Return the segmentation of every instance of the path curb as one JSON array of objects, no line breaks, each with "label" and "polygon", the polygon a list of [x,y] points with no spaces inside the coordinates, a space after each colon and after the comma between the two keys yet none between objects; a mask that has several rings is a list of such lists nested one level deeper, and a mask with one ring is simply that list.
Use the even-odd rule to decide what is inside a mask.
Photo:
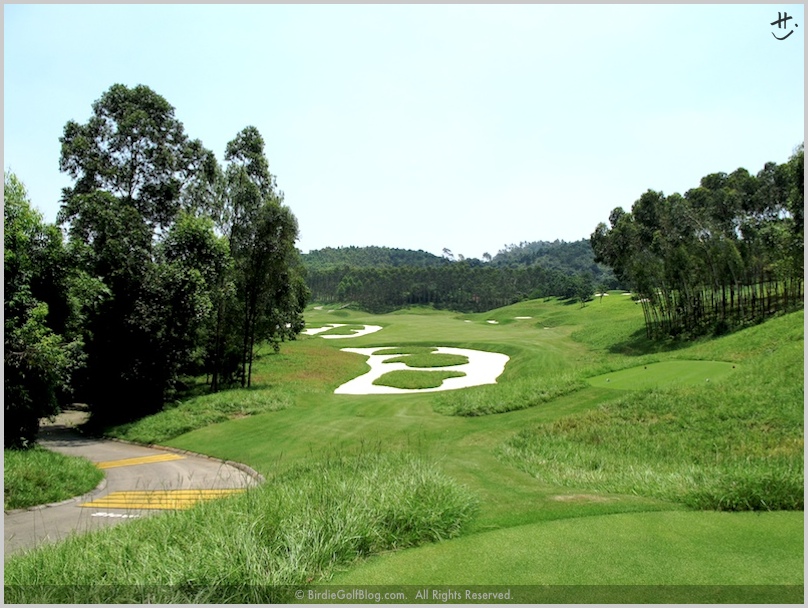
[{"label": "path curb", "polygon": [[260,484],[264,483],[266,480],[264,476],[245,464],[191,451],[187,450],[154,444],[148,444],[140,443],[108,436],[101,436],[105,440],[114,441],[130,445],[151,448],[178,454],[194,456],[211,460],[217,461],[242,471],[254,479]]},{"label": "path curb", "polygon": [[[252,478],[259,484],[263,484],[266,480],[264,476],[246,464],[222,459],[208,455],[172,447],[153,444],[145,444],[102,435],[100,439],[119,442],[130,445],[156,449],[178,454],[193,456],[210,460],[214,460],[242,471]],[[90,499],[103,492],[107,485],[107,480],[105,476],[94,489],[84,494],[56,502],[9,510],[4,509],[4,513],[8,515],[60,506],[74,502]],[[79,428],[73,426],[72,430],[86,436]]]},{"label": "path curb", "polygon": [[47,508],[56,507],[75,502],[92,498],[104,491],[107,485],[107,480],[105,476],[94,489],[84,494],[70,498],[57,502],[38,505],[22,508],[8,510],[4,510],[4,514],[8,514],[8,515],[31,511],[39,510]]},{"label": "path curb", "polygon": [[[114,441],[130,445],[150,448],[181,454],[194,456],[211,460],[215,460],[240,470],[254,479],[260,484],[264,483],[266,480],[264,476],[245,464],[233,461],[218,458],[208,455],[157,444],[146,444],[122,439],[105,435],[100,435],[99,439]],[[92,435],[87,435],[81,428],[81,426],[73,426],[72,429],[82,435],[92,437]]]}]

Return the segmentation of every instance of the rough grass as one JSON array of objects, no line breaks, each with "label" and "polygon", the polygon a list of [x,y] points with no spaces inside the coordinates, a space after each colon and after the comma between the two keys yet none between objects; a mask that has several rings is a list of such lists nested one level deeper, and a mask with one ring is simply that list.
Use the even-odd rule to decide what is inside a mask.
[{"label": "rough grass", "polygon": [[415,354],[392,358],[385,361],[385,363],[394,363],[398,362],[405,363],[407,366],[417,368],[444,367],[467,364],[469,361],[468,357],[461,355],[436,353],[434,354]]},{"label": "rough grass", "polygon": [[[679,502],[698,509],[737,510],[804,509],[803,386],[803,344],[801,331],[794,331],[798,315],[785,324],[770,326],[767,340],[771,348],[763,348],[736,370],[731,379],[705,386],[685,386],[632,393],[596,409],[522,431],[501,447],[500,456],[544,482],[601,491],[651,496]],[[710,348],[715,354],[735,350],[743,337],[737,334]]]},{"label": "rough grass", "polygon": [[442,393],[435,398],[433,405],[435,411],[444,415],[463,416],[481,416],[525,409],[549,402],[557,398],[585,387],[586,383],[575,372],[545,377],[526,377],[518,378],[506,383],[476,387],[467,390]]},{"label": "rough grass", "polygon": [[334,455],[325,460],[300,466],[260,487],[234,497],[202,503],[189,510],[138,521],[103,532],[72,537],[65,542],[5,561],[5,601],[12,603],[251,603],[290,602],[294,590],[370,554],[451,538],[459,534],[476,509],[474,497],[426,462],[408,456],[367,452],[354,457]]},{"label": "rough grass", "polygon": [[4,510],[23,508],[57,502],[81,495],[94,489],[103,478],[103,472],[85,458],[71,457],[47,450],[38,446],[24,450],[12,450],[4,449]]},{"label": "rough grass", "polygon": [[377,355],[392,354],[409,354],[414,355],[416,354],[421,355],[433,353],[438,349],[435,347],[426,347],[413,346],[409,347],[403,347],[381,348],[373,353]]},{"label": "rough grass", "polygon": [[284,409],[291,404],[291,398],[287,393],[278,391],[262,391],[247,389],[237,389],[217,393],[197,396],[174,406],[169,406],[158,414],[107,429],[106,434],[118,438],[148,444],[158,444],[193,430],[234,418],[247,416]]},{"label": "rough grass", "polygon": [[466,376],[463,372],[443,371],[434,371],[396,370],[387,373],[373,381],[373,385],[387,386],[404,389],[420,389],[433,388],[441,386],[444,380],[449,378]]},{"label": "rough grass", "polygon": [[323,332],[317,334],[317,337],[337,335],[350,335],[360,330],[364,329],[365,325],[355,325],[351,324],[340,327],[335,327]]}]

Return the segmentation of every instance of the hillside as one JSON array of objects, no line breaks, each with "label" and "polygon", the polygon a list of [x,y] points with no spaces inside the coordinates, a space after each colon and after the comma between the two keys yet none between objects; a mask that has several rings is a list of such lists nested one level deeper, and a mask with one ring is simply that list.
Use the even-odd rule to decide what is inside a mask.
[{"label": "hillside", "polygon": [[344,247],[315,250],[301,256],[307,271],[307,283],[314,301],[323,302],[349,301],[368,311],[383,312],[410,305],[425,305],[465,312],[487,310],[529,298],[553,296],[585,299],[601,288],[614,289],[621,287],[610,270],[594,262],[594,254],[588,241],[582,240],[574,243],[558,242],[536,242],[509,246],[487,261],[459,256],[456,260],[448,250],[444,258],[426,252],[382,247]]},{"label": "hillside", "polygon": [[417,251],[404,249],[375,246],[359,247],[352,246],[335,248],[329,247],[317,250],[313,250],[301,256],[305,267],[312,269],[321,269],[341,266],[358,267],[391,267],[410,266],[417,267],[440,266],[448,264],[449,260],[432,254],[422,250]]},{"label": "hillside", "polygon": [[548,269],[558,270],[569,275],[591,273],[595,284],[602,284],[609,289],[616,289],[621,287],[611,270],[606,266],[595,262],[593,249],[588,239],[583,239],[573,242],[568,242],[556,240],[552,242],[548,241],[523,242],[518,245],[512,244],[499,251],[492,259],[491,263],[496,266],[523,267],[538,265]]}]

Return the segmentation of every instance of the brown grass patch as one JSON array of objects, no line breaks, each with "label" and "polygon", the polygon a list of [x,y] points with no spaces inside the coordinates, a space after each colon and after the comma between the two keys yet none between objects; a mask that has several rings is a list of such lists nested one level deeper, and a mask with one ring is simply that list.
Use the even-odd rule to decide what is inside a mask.
[{"label": "brown grass patch", "polygon": [[551,496],[549,499],[560,502],[596,502],[600,503],[615,500],[614,498],[588,494],[572,494],[568,495],[561,495]]}]

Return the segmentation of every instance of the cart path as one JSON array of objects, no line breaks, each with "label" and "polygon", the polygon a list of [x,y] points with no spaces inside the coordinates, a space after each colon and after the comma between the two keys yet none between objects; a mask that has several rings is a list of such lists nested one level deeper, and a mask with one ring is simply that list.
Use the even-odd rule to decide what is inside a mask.
[{"label": "cart path", "polygon": [[187,453],[177,453],[169,450],[83,436],[73,428],[77,412],[68,412],[51,423],[43,424],[38,443],[44,447],[71,456],[83,456],[104,470],[105,478],[97,488],[88,494],[53,505],[46,505],[4,513],[4,556],[66,538],[73,533],[81,533],[172,510],[187,508],[199,501],[222,497],[260,483],[261,477],[246,466]]}]

